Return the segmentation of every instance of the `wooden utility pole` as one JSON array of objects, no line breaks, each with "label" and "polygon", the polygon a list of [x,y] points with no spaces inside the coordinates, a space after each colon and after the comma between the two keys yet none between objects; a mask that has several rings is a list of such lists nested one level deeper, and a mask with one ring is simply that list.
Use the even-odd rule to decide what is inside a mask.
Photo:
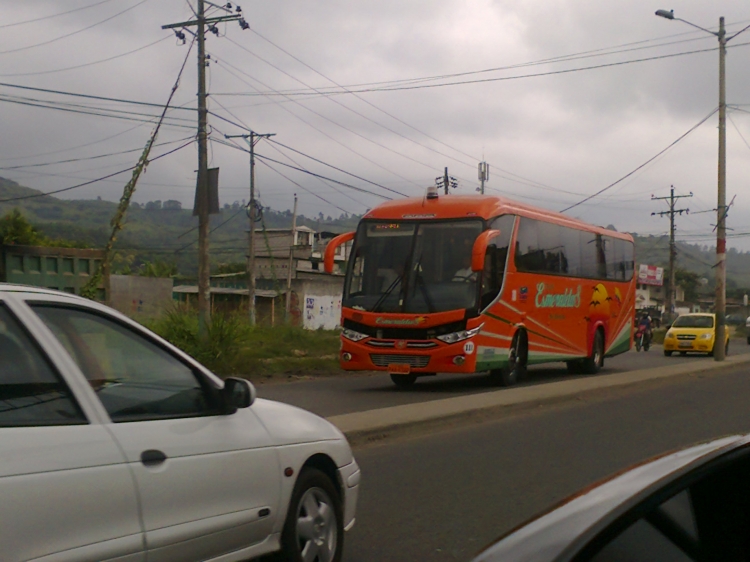
[{"label": "wooden utility pole", "polygon": [[205,32],[205,23],[204,0],[198,0],[197,5],[198,80],[198,191],[204,193],[204,203],[198,207],[199,219],[199,252],[198,285],[199,329],[200,335],[205,335],[210,321],[210,280],[209,247],[208,183],[207,128],[206,83]]},{"label": "wooden utility pole", "polygon": [[692,192],[688,195],[675,195],[674,186],[671,186],[669,197],[651,197],[652,200],[664,200],[668,201],[669,207],[669,211],[653,212],[652,215],[664,216],[668,215],[670,219],[669,265],[669,279],[666,298],[667,302],[667,316],[670,321],[674,319],[676,288],[675,264],[676,258],[675,233],[675,221],[674,219],[676,214],[689,213],[689,209],[675,209],[676,201],[681,198],[688,198],[693,196]]},{"label": "wooden utility pole", "polygon": [[255,263],[255,224],[258,220],[257,215],[257,207],[255,197],[255,159],[254,148],[256,143],[263,138],[268,138],[276,134],[258,134],[252,131],[248,134],[238,135],[225,135],[226,139],[237,138],[243,138],[249,143],[250,163],[250,198],[247,210],[249,222],[248,239],[247,278],[248,288],[248,312],[250,324],[255,326],[256,322],[256,286]]},{"label": "wooden utility pole", "polygon": [[[242,29],[250,28],[241,15],[241,9],[233,14],[229,8],[208,2],[211,7],[227,11],[229,15],[207,18],[205,14],[205,0],[197,0],[196,19],[162,26],[162,29],[171,29],[197,27],[196,38],[198,49],[198,170],[196,203],[198,201],[199,231],[198,302],[199,312],[199,331],[202,336],[206,335],[210,317],[210,275],[209,252],[209,227],[208,162],[207,148],[208,136],[207,126],[206,85],[206,64],[205,42],[206,26],[209,30],[218,32],[215,23],[230,21],[238,21]],[[175,31],[178,37],[185,35],[181,32]]]},{"label": "wooden utility pole", "polygon": [[294,258],[294,254],[296,230],[297,206],[297,195],[294,193],[294,201],[292,225],[291,240],[289,253],[289,257],[287,279],[287,287],[285,303],[285,322],[290,324],[291,318],[290,314],[291,306],[291,289]]}]

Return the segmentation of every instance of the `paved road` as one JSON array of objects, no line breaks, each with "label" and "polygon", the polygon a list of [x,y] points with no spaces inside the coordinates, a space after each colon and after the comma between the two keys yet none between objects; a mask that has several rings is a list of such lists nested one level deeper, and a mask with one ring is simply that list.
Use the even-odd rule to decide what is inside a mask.
[{"label": "paved road", "polygon": [[698,375],[654,382],[638,387],[605,390],[568,403],[541,407],[493,421],[355,449],[355,453],[364,473],[356,526],[347,538],[344,562],[469,561],[482,547],[506,531],[582,487],[631,464],[660,453],[725,434],[750,432],[750,377],[745,366],[731,373]]},{"label": "paved road", "polygon": [[[257,384],[258,396],[292,404],[325,416],[330,416],[373,409],[497,390],[486,375],[442,375],[420,378],[412,388],[406,389],[396,388],[385,373],[351,373],[340,376],[287,383]],[[648,352],[630,352],[605,360],[605,367],[598,376],[633,370],[650,368],[682,362],[713,361],[713,359],[697,355],[664,357],[661,346],[656,345]],[[564,362],[529,367],[529,376],[523,385],[534,385],[569,378]],[[737,342],[732,342],[732,349],[744,352]]]}]

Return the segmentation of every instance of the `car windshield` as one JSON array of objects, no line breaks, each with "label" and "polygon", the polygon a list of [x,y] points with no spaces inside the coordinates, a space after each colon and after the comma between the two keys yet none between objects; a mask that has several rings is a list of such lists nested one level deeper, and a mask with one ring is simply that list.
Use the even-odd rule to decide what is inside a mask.
[{"label": "car windshield", "polygon": [[471,271],[471,255],[474,242],[483,229],[483,222],[478,219],[422,223],[411,222],[383,222],[365,221],[360,225],[345,286],[344,306],[368,311],[424,313],[471,308],[478,305],[478,275]]},{"label": "car windshield", "polygon": [[674,321],[673,327],[680,328],[712,328],[714,325],[714,319],[710,316],[680,316]]}]

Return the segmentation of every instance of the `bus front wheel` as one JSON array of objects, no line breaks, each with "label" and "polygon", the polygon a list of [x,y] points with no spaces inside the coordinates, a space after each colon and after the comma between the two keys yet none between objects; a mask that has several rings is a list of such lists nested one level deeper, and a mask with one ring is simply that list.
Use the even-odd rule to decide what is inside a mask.
[{"label": "bus front wheel", "polygon": [[525,377],[528,358],[528,339],[525,331],[521,330],[514,335],[509,352],[507,367],[490,371],[490,376],[493,382],[502,386],[512,386]]},{"label": "bus front wheel", "polygon": [[603,367],[604,359],[604,338],[602,330],[597,330],[595,333],[591,354],[590,356],[582,360],[581,366],[583,374],[596,374]]}]

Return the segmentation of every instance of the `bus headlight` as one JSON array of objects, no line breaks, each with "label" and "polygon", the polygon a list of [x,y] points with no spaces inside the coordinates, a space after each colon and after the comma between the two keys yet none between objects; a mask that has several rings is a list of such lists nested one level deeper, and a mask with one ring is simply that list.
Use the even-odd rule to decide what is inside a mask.
[{"label": "bus headlight", "polygon": [[479,333],[483,325],[477,327],[469,330],[464,330],[443,335],[437,336],[436,335],[437,339],[450,344],[465,340],[474,336]]},{"label": "bus headlight", "polygon": [[368,335],[346,328],[342,329],[342,335],[343,337],[352,341],[357,342],[368,337]]}]

